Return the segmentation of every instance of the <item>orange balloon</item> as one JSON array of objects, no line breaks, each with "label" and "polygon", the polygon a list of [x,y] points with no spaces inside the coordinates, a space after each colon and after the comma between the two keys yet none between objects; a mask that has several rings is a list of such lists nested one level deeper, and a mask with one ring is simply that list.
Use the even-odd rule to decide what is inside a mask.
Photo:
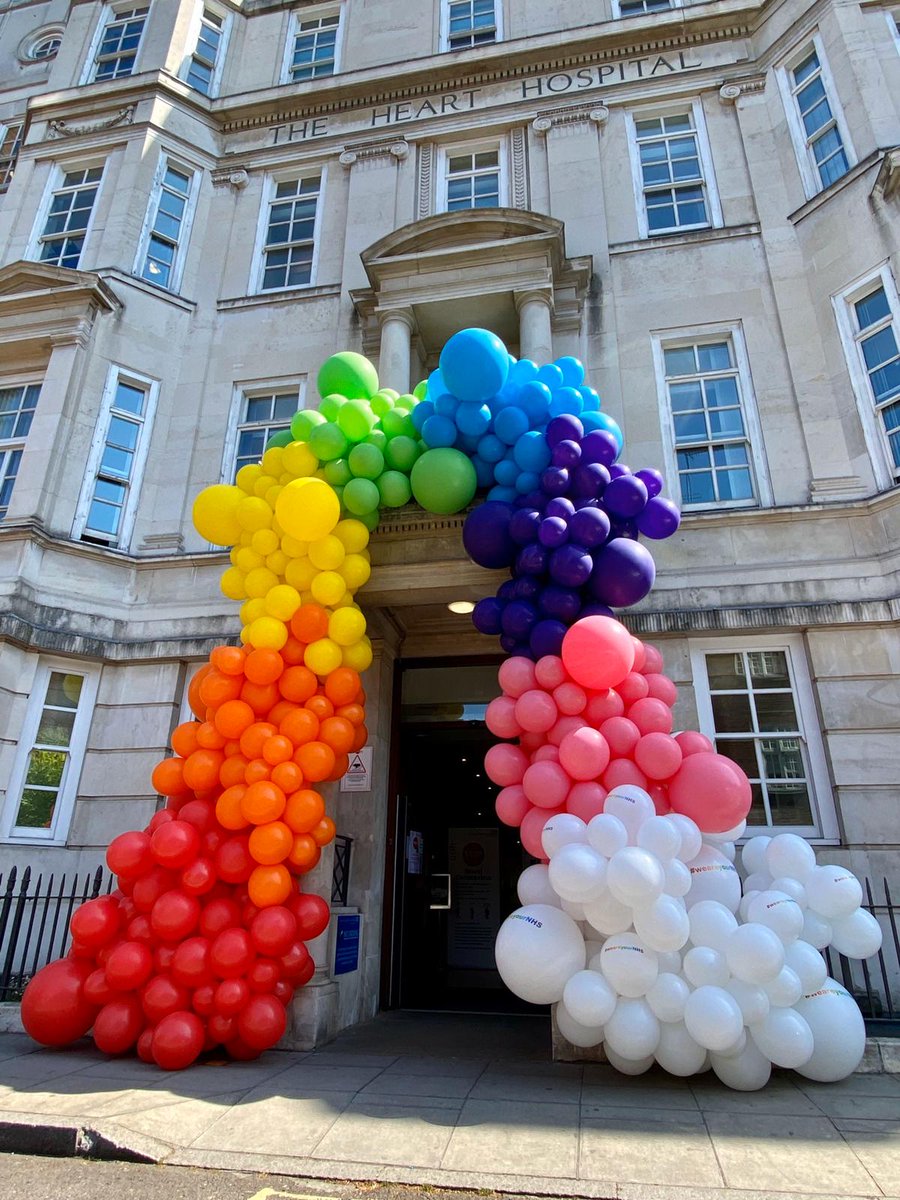
[{"label": "orange balloon", "polygon": [[254,710],[245,702],[239,699],[227,701],[217,709],[214,719],[214,723],[217,729],[224,737],[232,739],[239,739],[241,735],[255,720]]},{"label": "orange balloon", "polygon": [[306,780],[314,783],[327,779],[335,764],[335,753],[333,749],[320,741],[312,741],[300,747],[296,752],[295,761],[300,767]]},{"label": "orange balloon", "polygon": [[228,788],[245,782],[245,770],[249,762],[242,754],[238,753],[230,757],[226,757],[219,769],[219,782],[223,788]]},{"label": "orange balloon", "polygon": [[270,865],[283,862],[288,856],[293,846],[294,835],[290,828],[283,821],[277,820],[256,827],[250,835],[249,846],[251,855],[259,864]]},{"label": "orange balloon", "polygon": [[195,673],[188,686],[188,698],[190,707],[195,716],[201,721],[205,719],[207,706],[200,698],[200,687],[213,668],[210,664],[205,664]]},{"label": "orange balloon", "polygon": [[219,783],[219,771],[225,757],[219,750],[198,749],[185,760],[183,771],[184,781],[188,788],[198,792],[212,789]]},{"label": "orange balloon", "polygon": [[355,703],[348,703],[337,708],[335,715],[347,719],[354,727],[362,724],[365,720],[365,711],[362,705]]},{"label": "orange balloon", "polygon": [[355,737],[355,727],[343,717],[333,716],[327,718],[321,723],[319,736],[321,741],[332,748],[336,754],[348,753],[352,748]]},{"label": "orange balloon", "polygon": [[321,821],[325,814],[325,805],[322,796],[316,791],[312,789],[302,789],[288,796],[283,818],[284,822],[289,826],[294,833],[308,833]]},{"label": "orange balloon", "polygon": [[179,725],[173,731],[171,738],[171,744],[174,751],[180,756],[185,758],[198,748],[197,738],[198,722],[190,721]]},{"label": "orange balloon", "polygon": [[323,847],[328,844],[334,839],[336,832],[336,827],[334,821],[326,815],[310,832],[319,847]]},{"label": "orange balloon", "polygon": [[207,720],[200,723],[197,730],[197,736],[198,748],[210,750],[219,750],[223,748],[226,740],[222,733],[216,728],[214,721]]},{"label": "orange balloon", "polygon": [[317,864],[321,855],[321,849],[312,836],[308,833],[300,833],[295,836],[292,848],[287,860],[302,873],[312,870]]},{"label": "orange balloon", "polygon": [[368,730],[365,724],[361,724],[356,729],[356,734],[352,748],[353,751],[357,751],[363,748],[366,744],[368,740]]},{"label": "orange balloon", "polygon": [[267,715],[267,718],[272,724],[279,725],[286,715],[294,711],[297,705],[287,700],[281,700],[273,706]]},{"label": "orange balloon", "polygon": [[286,699],[298,703],[303,704],[316,694],[318,683],[315,674],[303,665],[295,665],[287,668],[278,681],[278,686],[282,696]]},{"label": "orange balloon", "polygon": [[280,818],[286,806],[286,797],[281,789],[269,781],[262,780],[249,785],[241,802],[242,812],[246,819],[255,826]]},{"label": "orange balloon", "polygon": [[288,639],[287,643],[281,649],[280,654],[285,664],[289,667],[303,663],[306,645],[291,634]]},{"label": "orange balloon", "polygon": [[202,682],[199,689],[200,700],[208,707],[215,708],[229,699],[237,699],[241,691],[242,681],[240,677],[224,674],[212,667],[209,673]]},{"label": "orange balloon", "polygon": [[247,657],[245,665],[245,677],[254,684],[263,685],[274,683],[284,671],[284,663],[280,654],[272,649],[261,648],[253,650]]},{"label": "orange balloon", "polygon": [[342,778],[349,768],[350,759],[348,753],[341,753],[336,755],[334,768],[327,778],[327,781],[336,781]]},{"label": "orange balloon", "polygon": [[254,867],[247,882],[247,887],[250,901],[259,908],[263,908],[283,904],[291,894],[293,887],[289,872],[283,865],[261,866]]},{"label": "orange balloon", "polygon": [[294,747],[290,739],[281,734],[276,734],[267,740],[263,748],[263,759],[272,766],[287,762],[293,757]]},{"label": "orange balloon", "polygon": [[306,603],[296,610],[290,621],[291,632],[298,641],[308,644],[326,636],[328,631],[329,615],[328,611],[320,605],[313,603]]},{"label": "orange balloon", "polygon": [[213,667],[223,674],[227,675],[240,676],[244,673],[245,651],[240,647],[223,645],[215,648],[210,655],[210,661]]},{"label": "orange balloon", "polygon": [[306,702],[304,706],[318,717],[320,721],[332,716],[334,712],[334,705],[324,694],[318,694],[311,697]]},{"label": "orange balloon", "polygon": [[298,765],[292,761],[281,762],[273,768],[271,774],[271,781],[283,790],[288,797],[302,786],[303,780],[302,772]]},{"label": "orange balloon", "polygon": [[300,746],[317,738],[320,723],[316,715],[304,707],[293,711],[287,716],[283,718],[279,726],[280,732],[290,739],[294,746]]},{"label": "orange balloon", "polygon": [[226,759],[236,755],[240,754],[240,743],[238,739],[234,738],[226,741],[222,749]]},{"label": "orange balloon", "polygon": [[258,721],[252,725],[241,735],[240,742],[241,752],[248,760],[261,757],[263,745],[268,738],[277,732],[276,726],[268,722]]},{"label": "orange balloon", "polygon": [[330,673],[325,682],[325,694],[336,707],[342,705],[352,703],[355,699],[360,687],[360,678],[358,673],[350,667],[340,667]]},{"label": "orange balloon", "polygon": [[250,761],[247,765],[244,774],[244,781],[248,784],[267,780],[271,778],[271,769],[269,764],[262,758],[258,758]]},{"label": "orange balloon", "polygon": [[223,791],[216,802],[216,818],[222,827],[229,830],[239,830],[245,828],[249,823],[243,814],[241,804],[247,788],[242,785],[236,785],[228,788]]},{"label": "orange balloon", "polygon": [[270,711],[279,700],[280,696],[277,686],[273,683],[261,685],[247,681],[240,690],[240,698],[249,704],[257,716],[267,716]]},{"label": "orange balloon", "polygon": [[184,796],[190,789],[190,785],[184,780],[184,770],[185,760],[179,757],[163,759],[154,769],[151,778],[152,785],[159,794],[166,796]]},{"label": "orange balloon", "polygon": [[366,693],[364,688],[360,687],[359,691],[356,697],[355,702],[364,707],[367,698]]}]

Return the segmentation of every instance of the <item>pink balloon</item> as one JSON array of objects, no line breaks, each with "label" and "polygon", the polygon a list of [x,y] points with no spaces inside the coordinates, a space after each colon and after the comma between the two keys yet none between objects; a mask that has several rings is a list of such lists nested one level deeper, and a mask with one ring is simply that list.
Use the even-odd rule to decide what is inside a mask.
[{"label": "pink balloon", "polygon": [[706,833],[720,833],[732,828],[745,818],[750,808],[751,796],[749,783],[738,765],[718,754],[699,752],[685,758],[680,769],[668,783],[669,798],[673,811],[689,817]]},{"label": "pink balloon", "polygon": [[600,731],[608,743],[613,757],[630,758],[641,735],[641,731],[628,717],[611,717],[600,726]]},{"label": "pink balloon", "polygon": [[646,734],[656,732],[671,733],[673,722],[673,716],[670,708],[661,700],[648,697],[635,702],[627,711],[627,716],[640,730],[642,734]]},{"label": "pink balloon", "polygon": [[547,735],[550,742],[555,745],[559,746],[566,735],[575,730],[586,726],[587,722],[580,716],[562,716],[556,723]]},{"label": "pink balloon", "polygon": [[631,637],[625,626],[613,618],[598,615],[583,618],[570,627],[563,640],[562,657],[564,665],[573,679],[582,686],[599,690],[617,686],[631,670],[634,662],[634,648]]},{"label": "pink balloon", "polygon": [[625,758],[616,758],[610,762],[602,778],[603,785],[609,791],[626,784],[633,785],[646,789],[648,782],[646,775],[637,767],[631,759]]},{"label": "pink balloon", "polygon": [[582,713],[587,704],[587,696],[584,690],[573,682],[565,682],[553,690],[553,699],[560,714],[565,715],[577,715]]},{"label": "pink balloon", "polygon": [[565,811],[562,807],[552,810],[544,808],[534,807],[526,814],[522,822],[520,830],[520,838],[523,846],[528,853],[536,858],[541,859],[545,858],[541,837],[545,825],[549,820]]},{"label": "pink balloon", "polygon": [[520,826],[524,817],[531,807],[521,785],[513,785],[501,790],[496,797],[495,805],[498,818],[505,825],[516,827]]},{"label": "pink balloon", "polygon": [[520,783],[528,765],[528,759],[520,748],[505,743],[496,745],[490,748],[485,756],[485,770],[491,780],[499,786],[503,787]]},{"label": "pink balloon", "polygon": [[651,732],[641,737],[634,749],[634,762],[652,780],[665,780],[671,778],[679,769],[683,760],[682,750],[674,738],[664,732]]},{"label": "pink balloon", "polygon": [[612,717],[622,716],[625,711],[625,704],[618,692],[612,689],[597,693],[590,697],[583,715],[591,726],[595,728],[600,728],[603,722]]},{"label": "pink balloon", "polygon": [[649,690],[649,696],[661,700],[671,708],[677,700],[677,688],[673,681],[661,673],[650,673],[645,675]]},{"label": "pink balloon", "polygon": [[535,675],[538,684],[547,690],[551,691],[568,680],[568,676],[561,657],[549,655],[538,660],[535,665]]},{"label": "pink balloon", "polygon": [[560,764],[546,761],[532,764],[525,772],[522,784],[525,794],[531,803],[543,809],[562,808],[571,786],[571,782],[569,776]]},{"label": "pink balloon", "polygon": [[485,723],[487,727],[496,737],[505,739],[517,737],[523,731],[515,717],[515,711],[516,701],[511,697],[504,695],[493,699],[486,708]]},{"label": "pink balloon", "polygon": [[632,643],[635,652],[632,670],[638,672],[642,671],[646,658],[646,653],[644,643],[639,639],[632,635]]},{"label": "pink balloon", "polygon": [[664,785],[657,783],[650,783],[646,789],[654,804],[656,811],[656,815],[668,815],[672,810],[668,798],[668,791]]},{"label": "pink balloon", "polygon": [[560,753],[558,747],[552,744],[546,743],[533,752],[530,759],[531,763],[544,762],[542,761],[559,762],[560,758]]},{"label": "pink balloon", "polygon": [[693,754],[710,752],[715,754],[715,747],[712,741],[704,735],[696,731],[682,731],[674,736],[679,745],[685,758]]},{"label": "pink balloon", "polygon": [[573,785],[566,800],[566,811],[577,816],[587,823],[595,816],[603,812],[603,806],[607,793],[606,788],[594,781],[588,782],[579,782]]},{"label": "pink balloon", "polygon": [[523,751],[527,754],[531,754],[547,742],[547,737],[541,733],[523,732],[519,738],[519,743]]},{"label": "pink balloon", "polygon": [[540,689],[533,689],[522,693],[515,703],[515,718],[525,731],[544,733],[551,729],[558,719],[558,711],[552,696]]},{"label": "pink balloon", "polygon": [[627,708],[637,701],[649,695],[649,686],[646,679],[643,675],[633,671],[629,673],[621,683],[617,685],[617,689]]},{"label": "pink balloon", "polygon": [[645,659],[642,671],[646,674],[661,673],[664,665],[662,654],[657,647],[644,643]]},{"label": "pink balloon", "polygon": [[531,660],[520,656],[514,656],[505,660],[499,669],[498,678],[499,683],[504,692],[509,696],[517,698],[528,690],[535,687],[535,665]]},{"label": "pink balloon", "polygon": [[575,781],[585,781],[597,779],[607,767],[610,759],[610,747],[602,733],[589,727],[571,732],[565,737],[559,747],[560,764]]}]

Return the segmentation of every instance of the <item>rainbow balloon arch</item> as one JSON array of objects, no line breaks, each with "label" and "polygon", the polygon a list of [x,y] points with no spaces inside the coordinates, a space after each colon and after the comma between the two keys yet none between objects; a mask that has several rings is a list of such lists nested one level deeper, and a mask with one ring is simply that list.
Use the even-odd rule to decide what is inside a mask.
[{"label": "rainbow balloon arch", "polygon": [[189,684],[192,720],[177,727],[151,782],[167,802],[143,830],[121,834],[107,848],[117,890],[83,904],[71,917],[71,950],[32,978],[21,1002],[24,1027],[40,1043],[60,1046],[91,1032],[98,1049],[181,1070],[210,1050],[246,1060],[277,1044],[286,1031],[288,1004],[316,970],[307,945],[328,927],[329,905],[301,886],[336,833],[319,786],[340,779],[367,738],[362,674],[373,661],[364,616],[354,597],[371,575],[368,542],[382,511],[415,501],[432,514],[460,513],[486,491],[464,521],[464,547],[477,565],[510,570],[510,579],[476,605],[472,618],[479,632],[498,636],[507,657],[485,722],[500,741],[485,756],[500,821],[516,827],[534,862],[518,881],[522,906],[505,921],[497,938],[496,964],[508,988],[530,1002],[555,1005],[559,1032],[578,1047],[600,1046],[617,1069],[637,1075],[655,1063],[679,1076],[711,1069],[731,1088],[763,1087],[774,1063],[820,1080],[840,1079],[857,1067],[866,1042],[863,1018],[849,994],[827,974],[822,948],[866,958],[880,948],[881,932],[852,873],[817,863],[808,843],[790,834],[752,838],[743,845],[744,887],[734,863],[752,799],[746,774],[698,732],[672,733],[676,687],[663,672],[660,652],[631,635],[614,614],[646,598],[655,580],[655,561],[643,541],[671,537],[681,521],[656,469],[631,470],[621,463],[622,435],[574,357],[541,366],[512,358],[496,335],[474,328],[452,336],[430,378],[406,396],[380,386],[373,364],[353,351],[333,355],[318,372],[319,408],[296,412],[289,430],[272,437],[259,464],[242,466],[233,485],[212,485],[197,497],[192,515],[200,536],[232,550],[221,590],[240,605],[240,646],[217,646]]}]

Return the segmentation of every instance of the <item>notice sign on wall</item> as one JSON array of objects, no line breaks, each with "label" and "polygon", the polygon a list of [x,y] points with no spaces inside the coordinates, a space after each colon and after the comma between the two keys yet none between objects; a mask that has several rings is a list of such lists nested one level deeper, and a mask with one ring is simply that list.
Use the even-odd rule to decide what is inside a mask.
[{"label": "notice sign on wall", "polygon": [[357,914],[340,914],[337,918],[337,926],[335,942],[334,969],[334,976],[350,973],[357,970],[359,963],[360,931],[361,917]]},{"label": "notice sign on wall", "polygon": [[476,969],[494,969],[494,944],[501,921],[499,875],[499,832],[497,828],[449,829],[449,865],[452,878],[452,902],[448,925],[448,963],[450,967]]},{"label": "notice sign on wall", "polygon": [[373,752],[372,747],[367,746],[358,751],[352,752],[349,756],[349,764],[346,772],[341,779],[340,786],[340,792],[367,792],[371,790],[371,780]]}]

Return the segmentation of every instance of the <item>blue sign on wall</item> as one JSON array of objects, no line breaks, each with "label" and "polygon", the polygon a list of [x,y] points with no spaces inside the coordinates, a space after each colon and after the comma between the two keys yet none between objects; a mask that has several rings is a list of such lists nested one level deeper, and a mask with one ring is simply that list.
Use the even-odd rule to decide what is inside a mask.
[{"label": "blue sign on wall", "polygon": [[352,972],[358,970],[359,958],[360,926],[361,920],[359,915],[353,914],[343,914],[338,916],[335,947],[334,970],[334,976]]}]

